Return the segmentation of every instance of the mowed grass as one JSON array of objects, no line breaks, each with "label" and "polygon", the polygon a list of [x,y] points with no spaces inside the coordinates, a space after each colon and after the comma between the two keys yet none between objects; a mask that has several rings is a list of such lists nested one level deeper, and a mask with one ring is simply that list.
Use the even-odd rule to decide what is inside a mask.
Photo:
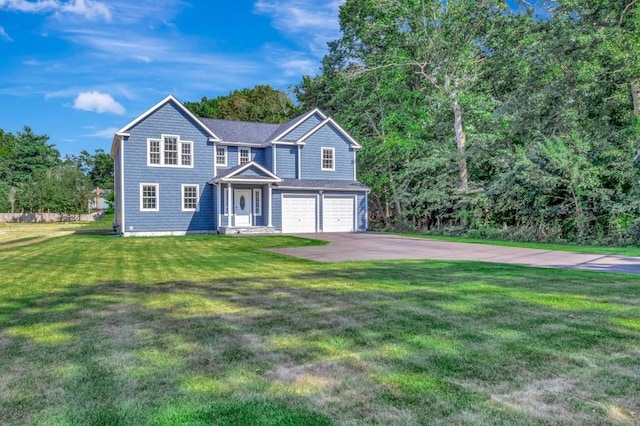
[{"label": "mowed grass", "polygon": [[481,244],[512,247],[528,248],[533,249],[560,251],[594,254],[640,257],[640,246],[600,246],[588,245],[566,244],[540,243],[502,240],[461,237],[444,236],[427,234],[409,233],[399,233],[399,235],[416,238],[421,238],[452,242],[456,242],[476,244]]},{"label": "mowed grass", "polygon": [[638,276],[504,266],[469,262],[397,261],[321,264],[270,253],[265,248],[313,244],[308,240],[285,237],[240,237],[200,236],[128,239],[98,235],[70,235],[0,252],[0,424],[210,425],[419,424],[632,424],[640,421],[640,284]]}]

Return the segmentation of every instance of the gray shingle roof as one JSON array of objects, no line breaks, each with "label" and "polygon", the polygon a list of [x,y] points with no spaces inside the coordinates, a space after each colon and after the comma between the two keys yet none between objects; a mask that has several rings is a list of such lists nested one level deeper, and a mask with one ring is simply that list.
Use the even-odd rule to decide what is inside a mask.
[{"label": "gray shingle roof", "polygon": [[269,141],[270,136],[281,126],[277,124],[272,124],[236,121],[205,118],[200,118],[200,121],[212,131],[217,136],[226,142],[243,142],[249,144],[264,144]]},{"label": "gray shingle roof", "polygon": [[296,126],[309,112],[306,112],[302,114],[277,127],[271,134],[269,139],[272,139],[278,136],[283,133],[287,130]]},{"label": "gray shingle roof", "polygon": [[310,110],[282,124],[272,124],[227,120],[199,117],[199,120],[210,130],[224,142],[230,142],[242,144],[265,146],[273,139],[281,134],[286,132],[300,123],[304,117],[308,115]]},{"label": "gray shingle roof", "polygon": [[368,191],[369,187],[357,181],[341,180],[302,179],[302,180],[286,178],[275,186],[278,187],[325,190],[338,190],[361,191]]}]

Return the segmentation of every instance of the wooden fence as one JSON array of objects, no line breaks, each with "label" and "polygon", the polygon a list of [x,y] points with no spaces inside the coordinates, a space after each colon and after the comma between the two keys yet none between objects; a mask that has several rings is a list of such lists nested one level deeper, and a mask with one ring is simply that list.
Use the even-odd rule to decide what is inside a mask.
[{"label": "wooden fence", "polygon": [[26,223],[49,222],[89,222],[99,220],[104,215],[101,211],[88,214],[77,214],[55,213],[0,213],[0,223]]}]

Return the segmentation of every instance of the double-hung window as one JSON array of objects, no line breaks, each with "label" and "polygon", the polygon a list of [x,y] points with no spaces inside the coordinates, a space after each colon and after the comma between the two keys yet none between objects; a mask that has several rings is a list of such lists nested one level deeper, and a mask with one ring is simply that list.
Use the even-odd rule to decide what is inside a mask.
[{"label": "double-hung window", "polygon": [[195,211],[198,209],[199,191],[199,185],[183,184],[182,187],[182,211]]},{"label": "double-hung window", "polygon": [[250,162],[251,155],[251,151],[250,148],[239,148],[239,162],[238,160],[239,165],[241,165]]},{"label": "double-hung window", "polygon": [[140,186],[140,211],[159,211],[159,185],[157,184],[142,183]]},{"label": "double-hung window", "polygon": [[147,139],[148,166],[184,167],[193,167],[193,142],[180,140],[180,136],[174,135],[162,135],[161,139]]},{"label": "double-hung window", "polygon": [[335,171],[335,148],[324,148],[324,146],[321,150],[321,171]]},{"label": "double-hung window", "polygon": [[149,158],[148,163],[154,165],[161,165],[161,157],[160,140],[149,140],[148,144],[149,144],[148,150],[149,152]]},{"label": "double-hung window", "polygon": [[226,167],[227,165],[227,150],[226,146],[219,146],[217,147],[216,148],[216,165]]}]

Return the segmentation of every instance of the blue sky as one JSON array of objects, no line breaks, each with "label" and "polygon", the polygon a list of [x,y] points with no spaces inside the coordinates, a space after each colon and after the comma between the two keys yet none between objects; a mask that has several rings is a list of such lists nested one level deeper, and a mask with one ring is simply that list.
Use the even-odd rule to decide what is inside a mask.
[{"label": "blue sky", "polygon": [[99,147],[108,152],[114,132],[170,93],[183,102],[225,95],[234,90],[265,83],[284,90],[301,80],[301,75],[318,73],[322,56],[326,53],[326,42],[339,37],[338,10],[342,0],[38,0],[0,0],[0,128],[7,132],[18,132],[27,124],[38,134],[47,134],[63,156],[86,150],[92,153]]}]

